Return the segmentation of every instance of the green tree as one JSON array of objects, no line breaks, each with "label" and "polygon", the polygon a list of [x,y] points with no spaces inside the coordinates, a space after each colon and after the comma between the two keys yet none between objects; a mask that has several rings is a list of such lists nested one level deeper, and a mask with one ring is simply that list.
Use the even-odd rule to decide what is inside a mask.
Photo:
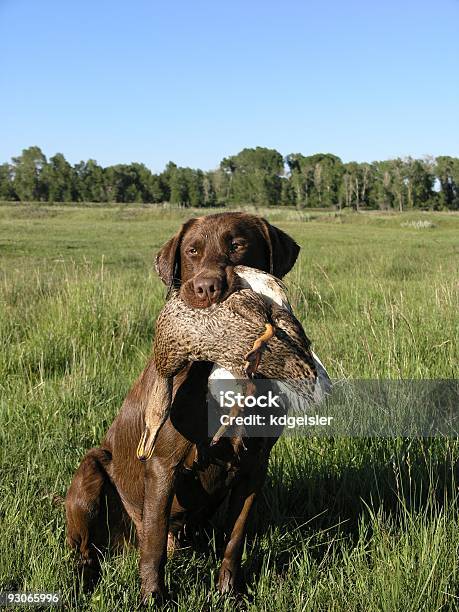
[{"label": "green tree", "polygon": [[187,186],[188,204],[194,207],[204,206],[205,201],[204,188],[204,173],[200,170],[195,170],[188,168],[184,169]]},{"label": "green tree", "polygon": [[281,176],[284,172],[282,155],[275,150],[257,146],[255,149],[246,148],[236,155],[223,159],[220,165],[221,170],[228,175],[228,200],[236,204],[252,203],[262,205],[279,204],[281,193]]},{"label": "green tree", "polygon": [[217,195],[214,184],[214,177],[212,172],[206,172],[203,177],[204,206],[209,207],[215,206],[217,203]]},{"label": "green tree", "polygon": [[435,161],[434,171],[435,175],[438,180],[440,188],[440,202],[442,206],[452,209],[459,209],[459,159],[448,156],[438,156]]},{"label": "green tree", "polygon": [[376,162],[373,162],[374,182],[373,182],[371,198],[374,205],[382,210],[386,210],[392,208],[394,205],[394,197],[391,188],[391,168],[390,161],[380,161]]},{"label": "green tree", "polygon": [[169,161],[164,170],[160,175],[160,180],[163,187],[164,196],[165,201],[171,201],[171,186],[172,178],[178,166],[173,162]]},{"label": "green tree", "polygon": [[295,202],[298,207],[307,207],[309,204],[309,197],[313,190],[314,186],[314,167],[307,162],[307,158],[301,154],[297,153],[287,155],[286,160],[290,174],[290,181],[295,194]]},{"label": "green tree", "polygon": [[407,198],[406,197],[407,190],[405,177],[406,175],[404,164],[401,158],[397,158],[393,160],[389,160],[389,170],[391,178],[390,187],[393,197],[393,201],[398,208],[399,212],[403,212]]},{"label": "green tree", "polygon": [[65,158],[63,154],[58,153],[49,159],[48,163],[43,167],[40,178],[47,196],[48,201],[65,202],[74,201],[78,199],[77,179],[77,175],[75,170]]},{"label": "green tree", "polygon": [[373,205],[371,198],[371,190],[374,180],[374,169],[371,164],[365,163],[350,162],[343,165],[339,198],[341,206],[344,202],[345,206],[353,208],[358,211],[361,206],[369,207]]},{"label": "green tree", "polygon": [[373,187],[373,196],[376,204],[382,209],[395,208],[401,212],[406,208],[408,201],[408,189],[407,166],[401,158],[390,160],[386,160],[382,162],[374,162],[373,166],[375,171],[375,183]]},{"label": "green tree", "polygon": [[86,202],[106,202],[108,198],[106,189],[104,169],[93,159],[90,159],[86,162],[82,161],[75,166],[76,180],[77,184],[78,200]]},{"label": "green tree", "polygon": [[283,177],[281,183],[281,195],[280,204],[287,206],[291,206],[295,205],[295,193],[294,188],[289,178]]},{"label": "green tree", "polygon": [[46,199],[46,189],[41,179],[41,173],[46,164],[46,157],[38,146],[33,146],[23,150],[21,155],[13,158],[13,184],[14,190],[21,201],[38,201]]},{"label": "green tree", "polygon": [[170,203],[186,206],[189,205],[188,182],[186,173],[183,168],[176,167],[171,169],[170,179],[169,183],[170,189]]},{"label": "green tree", "polygon": [[146,177],[144,183],[144,202],[159,203],[167,201],[168,198],[166,194],[167,192],[161,179],[160,175],[154,174],[150,174],[150,177]]},{"label": "green tree", "polygon": [[17,198],[13,185],[13,170],[10,164],[6,163],[0,164],[0,200],[16,200]]},{"label": "green tree", "polygon": [[296,206],[313,207],[329,207],[338,205],[340,188],[343,171],[343,164],[339,157],[329,154],[318,154],[306,157],[299,153],[287,155],[286,160],[290,174],[290,181],[295,194]]},{"label": "green tree", "polygon": [[404,160],[405,168],[405,180],[407,191],[407,208],[421,207],[428,205],[432,202],[434,198],[433,187],[435,178],[432,171],[432,166],[425,160],[414,159],[410,157]]},{"label": "green tree", "polygon": [[209,205],[224,205],[228,200],[230,178],[233,177],[219,167],[218,169],[207,172],[206,176],[209,182],[209,193],[213,195],[209,199]]},{"label": "green tree", "polygon": [[105,168],[105,182],[106,188],[110,201],[124,203],[145,202],[152,201],[152,194],[149,187],[153,187],[151,171],[143,164],[135,163],[129,164],[119,164]]}]

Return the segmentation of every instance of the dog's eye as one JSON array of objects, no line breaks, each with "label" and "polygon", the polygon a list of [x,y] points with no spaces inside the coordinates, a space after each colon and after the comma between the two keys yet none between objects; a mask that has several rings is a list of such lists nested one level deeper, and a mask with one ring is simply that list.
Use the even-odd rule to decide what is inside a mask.
[{"label": "dog's eye", "polygon": [[192,247],[191,246],[188,250],[188,254],[194,256],[195,254],[196,256],[198,252],[196,248]]},{"label": "dog's eye", "polygon": [[230,252],[233,253],[240,249],[242,245],[238,243],[233,241],[230,246]]}]

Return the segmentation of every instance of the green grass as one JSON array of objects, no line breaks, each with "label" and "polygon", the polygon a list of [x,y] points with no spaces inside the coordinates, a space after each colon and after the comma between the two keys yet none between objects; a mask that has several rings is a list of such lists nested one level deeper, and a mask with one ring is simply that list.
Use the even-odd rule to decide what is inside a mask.
[{"label": "green grass", "polygon": [[[0,589],[62,591],[68,610],[133,610],[138,600],[137,552],[131,548],[105,561],[102,580],[91,598],[78,592],[72,571],[72,558],[65,545],[64,513],[52,496],[64,496],[73,473],[86,450],[100,441],[150,352],[155,317],[164,299],[164,290],[153,270],[153,254],[191,212],[150,208],[91,208],[2,206],[0,210],[0,508],[1,524]],[[273,451],[268,478],[245,549],[242,567],[248,590],[241,599],[221,598],[214,587],[221,553],[218,530],[202,537],[202,547],[182,551],[168,564],[167,578],[179,610],[424,610],[457,609],[459,600],[459,507],[457,502],[459,445],[453,440],[313,439],[281,439]],[[264,214],[296,238],[302,247],[300,261],[287,280],[292,301],[318,353],[334,378],[456,378],[458,360],[458,215],[437,213],[341,215],[263,210]]]}]

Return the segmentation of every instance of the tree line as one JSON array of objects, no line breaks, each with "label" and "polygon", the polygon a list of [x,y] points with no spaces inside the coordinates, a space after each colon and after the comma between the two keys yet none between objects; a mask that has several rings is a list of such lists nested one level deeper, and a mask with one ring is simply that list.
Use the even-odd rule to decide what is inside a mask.
[{"label": "tree line", "polygon": [[459,210],[459,158],[444,156],[416,159],[409,157],[368,163],[344,162],[337,156],[330,154],[318,154],[307,156],[297,153],[284,157],[276,150],[262,147],[246,148],[237,154],[223,159],[217,169],[209,171],[178,166],[170,161],[161,173],[154,174],[142,163],[120,164],[103,167],[92,159],[71,165],[60,152],[47,159],[39,147],[33,146],[22,151],[21,155],[0,166],[0,200],[15,201],[125,203],[171,203],[185,206],[206,207],[226,205],[295,206],[299,208],[351,208],[357,210],[365,208],[404,210],[414,208],[427,208]]}]

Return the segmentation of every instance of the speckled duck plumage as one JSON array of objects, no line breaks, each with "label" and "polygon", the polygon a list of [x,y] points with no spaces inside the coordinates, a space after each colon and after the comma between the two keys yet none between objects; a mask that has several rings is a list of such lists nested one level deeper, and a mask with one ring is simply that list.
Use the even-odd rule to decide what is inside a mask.
[{"label": "speckled duck plumage", "polygon": [[181,298],[178,291],[173,290],[157,319],[153,350],[154,361],[158,376],[145,416],[146,429],[138,448],[138,457],[144,459],[151,457],[157,432],[167,417],[171,402],[172,378],[191,361],[207,361],[214,362],[217,376],[219,370],[226,370],[233,378],[247,378],[247,357],[256,345],[257,341],[266,331],[268,325],[273,325],[275,332],[258,356],[256,372],[259,377],[292,381],[298,392],[312,398],[321,377],[323,382],[329,379],[322,365],[311,349],[311,344],[299,322],[293,314],[282,283],[272,275],[242,266],[238,266],[233,270],[239,278],[241,289],[233,293],[225,300],[208,308],[196,309],[189,307]]}]

